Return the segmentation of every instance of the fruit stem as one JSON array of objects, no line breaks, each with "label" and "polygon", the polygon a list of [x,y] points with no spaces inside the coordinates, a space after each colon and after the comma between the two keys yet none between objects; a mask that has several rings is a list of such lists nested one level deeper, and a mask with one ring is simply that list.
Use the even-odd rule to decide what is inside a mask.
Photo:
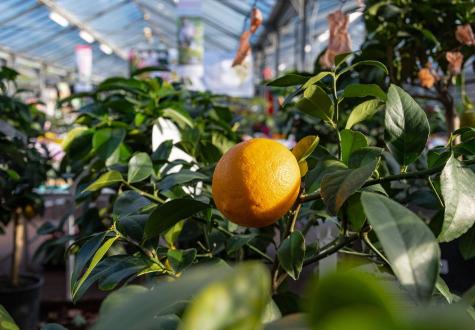
[{"label": "fruit stem", "polygon": [[140,189],[132,185],[126,181],[125,180],[121,182],[129,188],[139,193],[139,194],[152,200],[162,204],[166,202],[165,201],[159,197],[148,193],[143,191]]},{"label": "fruit stem", "polygon": [[389,266],[390,266],[390,264],[387,258],[373,245],[369,239],[368,234],[367,232],[366,232],[362,234],[362,236],[363,240],[373,252],[377,255]]}]

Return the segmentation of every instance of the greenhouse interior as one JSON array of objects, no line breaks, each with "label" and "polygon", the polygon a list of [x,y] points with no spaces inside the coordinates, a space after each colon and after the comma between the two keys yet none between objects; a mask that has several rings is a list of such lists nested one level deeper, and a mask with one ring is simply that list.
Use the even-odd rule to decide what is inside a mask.
[{"label": "greenhouse interior", "polygon": [[475,0],[0,0],[0,330],[123,330],[474,330],[475,320]]}]

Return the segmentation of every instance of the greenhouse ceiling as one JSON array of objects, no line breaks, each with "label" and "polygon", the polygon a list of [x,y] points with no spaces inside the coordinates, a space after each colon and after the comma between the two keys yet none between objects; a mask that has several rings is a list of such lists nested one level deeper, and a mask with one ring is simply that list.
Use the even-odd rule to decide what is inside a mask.
[{"label": "greenhouse ceiling", "polygon": [[[176,8],[179,0],[7,0],[1,0],[0,5],[0,51],[7,54],[13,54],[35,62],[74,72],[75,62],[74,49],[77,44],[92,44],[94,73],[98,76],[124,75],[127,71],[127,58],[130,49],[149,46],[150,38],[146,37],[153,34],[153,45],[169,49],[176,48]],[[277,0],[202,0],[202,15],[205,32],[205,49],[236,50],[244,22],[254,3],[262,12],[265,20],[271,13]]]}]

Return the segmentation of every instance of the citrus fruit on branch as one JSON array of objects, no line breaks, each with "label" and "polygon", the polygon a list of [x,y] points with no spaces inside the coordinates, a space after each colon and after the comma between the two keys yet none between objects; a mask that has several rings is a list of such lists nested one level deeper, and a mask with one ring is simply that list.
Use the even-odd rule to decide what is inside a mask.
[{"label": "citrus fruit on branch", "polygon": [[237,144],[226,152],[219,161],[215,169],[212,182],[212,194],[217,207],[229,220],[242,226],[253,227],[262,227],[272,224],[289,211],[299,194],[301,180],[299,166],[295,156],[284,146],[278,142],[268,139],[256,138]]}]

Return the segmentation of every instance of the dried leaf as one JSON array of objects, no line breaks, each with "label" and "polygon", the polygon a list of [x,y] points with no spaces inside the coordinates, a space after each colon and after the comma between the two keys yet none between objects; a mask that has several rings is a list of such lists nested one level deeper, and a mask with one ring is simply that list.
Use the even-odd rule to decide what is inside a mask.
[{"label": "dried leaf", "polygon": [[471,26],[468,24],[464,24],[466,25],[461,25],[457,26],[457,28],[455,34],[456,39],[461,43],[469,46],[474,45],[475,45],[475,39]]},{"label": "dried leaf", "polygon": [[244,31],[241,36],[240,38],[240,42],[236,55],[232,64],[232,67],[242,64],[245,59],[247,56],[250,50],[250,43],[249,41],[251,36],[251,32],[249,31]]},{"label": "dried leaf", "polygon": [[429,68],[421,68],[418,73],[418,77],[420,81],[420,85],[423,87],[428,88],[432,88],[437,80],[437,78]]},{"label": "dried leaf", "polygon": [[349,34],[348,34],[349,16],[344,14],[340,9],[328,15],[329,35],[330,33],[328,47],[324,55],[320,59],[320,64],[324,67],[330,67],[334,65],[336,55],[351,52],[351,40]]},{"label": "dried leaf", "polygon": [[462,53],[457,51],[458,52],[446,52],[446,58],[449,64],[448,67],[449,71],[452,75],[456,75],[460,74],[462,66],[463,60],[463,55]]},{"label": "dried leaf", "polygon": [[258,28],[262,23],[263,21],[263,17],[262,13],[257,7],[253,7],[251,14],[251,18],[250,21],[251,23],[250,27],[250,31],[251,33],[255,33]]}]

